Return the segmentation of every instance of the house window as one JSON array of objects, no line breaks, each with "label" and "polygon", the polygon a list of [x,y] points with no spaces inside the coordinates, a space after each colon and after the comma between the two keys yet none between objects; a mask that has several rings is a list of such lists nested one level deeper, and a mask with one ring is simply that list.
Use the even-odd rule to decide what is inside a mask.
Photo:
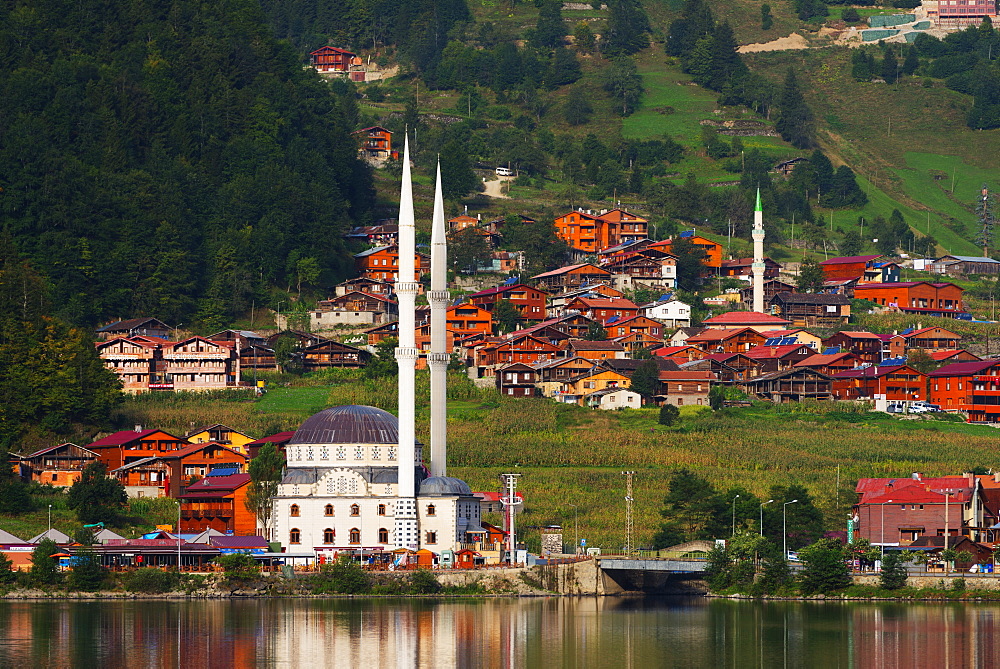
[{"label": "house window", "polygon": [[679,406],[683,405],[683,398],[679,398],[681,397],[677,398],[677,406]]},{"label": "house window", "polygon": [[426,515],[429,516],[435,516],[436,514],[436,509],[435,505],[431,504],[426,506]]},{"label": "house window", "polygon": [[377,515],[384,516],[386,515],[386,505],[384,504],[379,504],[377,508]]},{"label": "house window", "polygon": [[436,544],[436,532],[431,531],[426,533],[425,538],[425,544]]},{"label": "house window", "polygon": [[354,544],[360,544],[361,540],[360,530],[357,528],[352,528],[349,532],[349,543]]},{"label": "house window", "polygon": [[298,505],[294,504],[290,506],[289,513],[290,517],[300,517],[300,509]]},{"label": "house window", "polygon": [[325,507],[324,511],[324,515],[330,517],[334,516],[335,515],[334,510],[334,508],[332,504],[327,504]]},{"label": "house window", "polygon": [[292,528],[289,533],[289,544],[297,544],[301,543],[301,535],[300,530],[296,528]]},{"label": "house window", "polygon": [[324,544],[331,544],[335,543],[335,530],[330,528],[326,528],[323,532],[323,540]]},{"label": "house window", "polygon": [[379,528],[378,533],[378,542],[384,544],[389,543],[389,531],[385,528]]},{"label": "house window", "polygon": [[350,515],[353,516],[359,516],[360,514],[360,509],[359,505],[353,503],[350,507]]}]

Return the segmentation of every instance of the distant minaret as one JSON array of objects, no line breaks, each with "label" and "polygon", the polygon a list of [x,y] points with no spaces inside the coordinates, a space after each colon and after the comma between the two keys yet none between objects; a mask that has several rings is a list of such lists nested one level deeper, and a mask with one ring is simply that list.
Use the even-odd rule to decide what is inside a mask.
[{"label": "distant minaret", "polygon": [[447,289],[447,248],[440,167],[438,163],[431,237],[431,281],[428,299],[431,309],[430,322],[431,332],[430,351],[427,358],[430,374],[430,472],[432,476],[446,476],[447,460],[447,435],[446,431],[447,409],[447,369],[450,359],[447,343],[446,319],[450,295]]},{"label": "distant minaret", "polygon": [[764,313],[764,279],[765,269],[763,243],[765,235],[763,227],[763,218],[759,187],[756,194],[756,203],[754,215],[754,225],[752,233],[754,255],[752,267],[753,281],[753,312]]},{"label": "distant minaret", "polygon": [[398,430],[399,442],[397,451],[398,473],[397,501],[395,511],[395,543],[401,547],[417,546],[419,541],[416,512],[415,489],[416,454],[415,449],[415,366],[418,355],[415,340],[415,302],[419,287],[415,280],[415,229],[408,138],[408,133],[405,139],[398,225],[398,272],[395,284],[395,290],[398,302],[398,345],[394,353],[398,364]]}]

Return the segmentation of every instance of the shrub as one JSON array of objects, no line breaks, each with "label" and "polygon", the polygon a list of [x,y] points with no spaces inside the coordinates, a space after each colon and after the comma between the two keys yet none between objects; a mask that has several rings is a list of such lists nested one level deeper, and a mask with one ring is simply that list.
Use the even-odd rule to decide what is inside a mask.
[{"label": "shrub", "polygon": [[802,549],[800,554],[804,567],[800,575],[800,583],[803,594],[826,593],[847,587],[852,583],[844,557],[844,551],[840,542],[835,539],[821,539]]},{"label": "shrub", "polygon": [[37,584],[50,585],[58,583],[62,580],[62,575],[58,569],[58,559],[51,556],[59,551],[57,544],[50,539],[45,539],[39,543],[32,552],[32,565],[30,572],[33,581]]},{"label": "shrub", "polygon": [[364,571],[360,565],[348,557],[343,557],[331,564],[323,566],[320,574],[313,578],[313,591],[317,594],[362,594],[370,592],[372,588],[372,581],[369,575]]},{"label": "shrub", "polygon": [[91,551],[80,551],[72,561],[72,569],[69,575],[68,581],[71,588],[82,591],[95,591],[100,589],[104,584],[109,571],[102,565],[98,556]]},{"label": "shrub", "polygon": [[671,426],[678,422],[680,417],[680,412],[677,406],[665,403],[660,410],[658,423],[662,425]]},{"label": "shrub", "polygon": [[124,574],[122,578],[123,587],[128,591],[151,594],[157,594],[169,592],[175,589],[179,582],[179,575],[175,572],[162,570],[155,568],[142,568]]},{"label": "shrub", "polygon": [[260,574],[256,562],[248,553],[233,553],[226,555],[222,555],[214,560],[216,564],[222,567],[228,581],[247,580],[251,579]]},{"label": "shrub", "polygon": [[412,574],[410,580],[410,584],[414,593],[419,594],[435,594],[441,591],[442,587],[434,573],[426,569],[419,569]]},{"label": "shrub", "polygon": [[966,588],[966,582],[964,578],[954,578],[951,583],[951,589],[956,592],[964,592]]},{"label": "shrub", "polygon": [[889,590],[896,590],[906,585],[907,577],[906,566],[896,551],[891,551],[884,554],[882,558],[882,567],[880,575],[880,587]]}]

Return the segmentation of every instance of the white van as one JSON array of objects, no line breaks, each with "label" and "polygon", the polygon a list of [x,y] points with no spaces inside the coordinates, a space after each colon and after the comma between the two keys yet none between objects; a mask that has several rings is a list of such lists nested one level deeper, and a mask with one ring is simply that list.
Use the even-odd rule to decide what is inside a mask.
[{"label": "white van", "polygon": [[515,172],[511,169],[506,167],[496,167],[495,172],[497,176],[514,176]]}]

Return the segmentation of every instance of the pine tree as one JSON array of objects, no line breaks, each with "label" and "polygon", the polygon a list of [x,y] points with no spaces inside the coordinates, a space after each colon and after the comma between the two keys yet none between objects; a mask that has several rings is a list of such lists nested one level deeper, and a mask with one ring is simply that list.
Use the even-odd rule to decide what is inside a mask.
[{"label": "pine tree", "polygon": [[916,47],[911,46],[906,49],[906,55],[902,67],[902,73],[908,76],[913,75],[919,66],[919,60]]},{"label": "pine tree", "polygon": [[783,138],[797,148],[811,148],[814,143],[814,123],[812,114],[798,86],[794,71],[789,67],[779,101],[779,117],[776,123],[776,129]]},{"label": "pine tree", "polygon": [[472,170],[465,147],[461,141],[455,139],[446,143],[442,149],[440,158],[441,164],[442,187],[443,195],[447,200],[458,200],[479,187],[479,182]]},{"label": "pine tree", "polygon": [[640,0],[608,0],[608,6],[609,12],[606,30],[601,42],[601,48],[603,53],[610,57],[634,54],[649,45],[647,34],[650,29],[649,20]]},{"label": "pine tree", "polygon": [[630,384],[630,389],[638,393],[647,399],[652,397],[657,394],[660,386],[659,377],[659,368],[655,360],[646,359],[636,368],[631,377]]},{"label": "pine tree", "polygon": [[892,84],[897,81],[899,74],[899,68],[897,59],[891,47],[885,52],[881,67],[881,75],[887,84]]},{"label": "pine tree", "polygon": [[808,258],[801,263],[797,284],[797,290],[801,293],[812,293],[821,289],[824,281],[824,274],[822,269],[814,258]]},{"label": "pine tree", "polygon": [[723,87],[736,74],[743,71],[745,67],[737,51],[738,46],[731,28],[728,22],[724,21],[717,25],[712,37],[708,87],[713,90],[721,91]]},{"label": "pine tree", "polygon": [[574,126],[585,124],[589,121],[593,109],[590,103],[589,97],[582,85],[578,85],[571,88],[564,105],[564,117],[569,124]]},{"label": "pine tree", "polygon": [[575,55],[571,50],[561,46],[555,49],[544,77],[547,89],[553,90],[561,86],[576,82],[581,76],[580,64]]},{"label": "pine tree", "polygon": [[771,13],[771,6],[765,3],[761,5],[761,26],[762,30],[766,31],[771,29],[773,25],[773,17]]},{"label": "pine tree", "polygon": [[116,522],[126,507],[128,499],[124,486],[116,479],[108,477],[106,464],[99,462],[94,462],[83,468],[80,477],[69,490],[67,502],[68,507],[75,510],[79,521],[85,524],[89,524],[101,522],[110,523]]},{"label": "pine tree", "polygon": [[539,10],[539,15],[533,41],[534,45],[543,48],[552,48],[562,44],[566,33],[562,15],[562,0],[545,0]]},{"label": "pine tree", "polygon": [[604,89],[618,100],[618,107],[622,116],[628,116],[634,111],[643,91],[641,78],[638,74],[636,66],[633,60],[627,57],[620,57],[613,60],[610,67],[605,70],[604,77]]}]

